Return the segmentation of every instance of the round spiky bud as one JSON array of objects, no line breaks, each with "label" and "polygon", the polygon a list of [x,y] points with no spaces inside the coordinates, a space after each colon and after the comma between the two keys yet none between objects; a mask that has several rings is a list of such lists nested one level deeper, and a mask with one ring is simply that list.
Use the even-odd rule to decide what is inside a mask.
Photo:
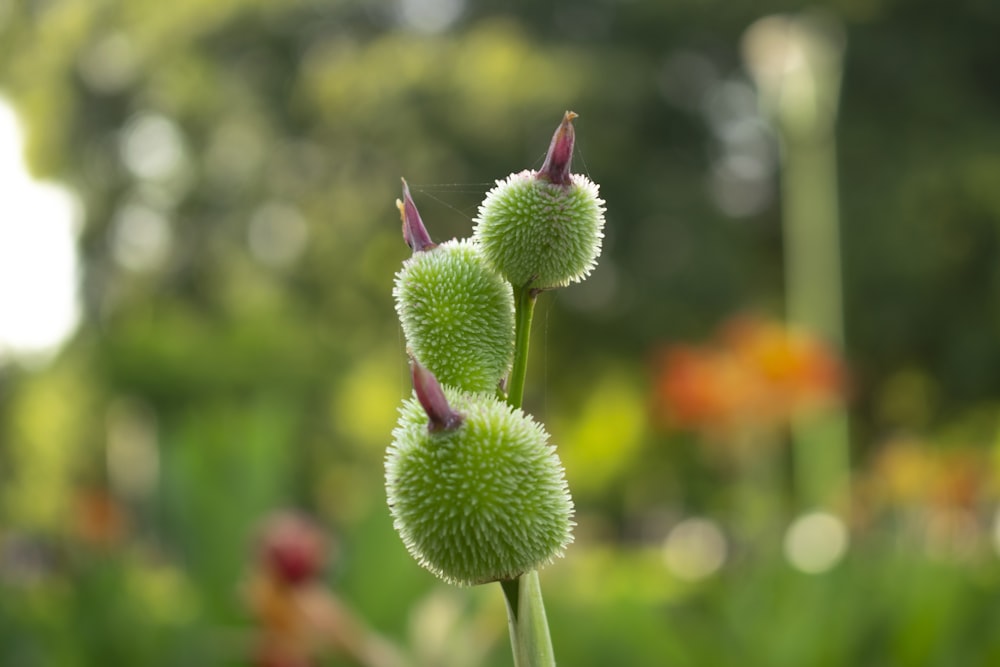
[{"label": "round spiky bud", "polygon": [[514,306],[511,286],[489,266],[477,245],[468,240],[453,240],[413,255],[396,275],[393,293],[407,344],[416,358],[436,375],[441,382],[468,391],[494,391],[511,364],[514,347]]},{"label": "round spiky bud", "polygon": [[[573,506],[560,462],[543,428],[526,414],[487,394],[467,394],[444,386],[443,392],[451,409],[422,405],[417,396],[405,402],[386,457],[386,482],[388,501],[396,528],[410,553],[426,568],[449,583],[468,585],[510,579],[547,563],[560,555],[571,540]],[[446,420],[446,412],[460,418]],[[441,428],[446,421],[455,425]]]},{"label": "round spiky bud", "polygon": [[598,186],[585,176],[569,173],[574,141],[573,112],[567,112],[553,137],[545,162],[539,171],[522,171],[496,183],[480,207],[474,234],[488,260],[516,287],[543,289],[563,286],[583,280],[593,269],[600,253],[604,222],[604,202],[598,195]]}]

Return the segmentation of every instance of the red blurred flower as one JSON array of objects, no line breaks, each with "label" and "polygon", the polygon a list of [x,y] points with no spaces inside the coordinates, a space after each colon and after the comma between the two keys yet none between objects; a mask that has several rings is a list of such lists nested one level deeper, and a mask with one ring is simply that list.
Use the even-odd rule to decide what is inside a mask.
[{"label": "red blurred flower", "polygon": [[348,656],[357,664],[375,667],[399,667],[405,663],[398,650],[372,630],[330,589],[320,576],[331,551],[332,539],[310,518],[293,512],[279,512],[264,520],[250,571],[243,584],[244,599],[256,622],[253,664],[262,667],[309,667],[320,664],[324,655],[331,652]]},{"label": "red blurred flower", "polygon": [[260,557],[262,565],[278,580],[289,585],[299,584],[318,576],[325,564],[326,554],[325,538],[317,526],[307,518],[297,514],[286,512],[272,516],[265,522],[260,539]]},{"label": "red blurred flower", "polygon": [[318,578],[326,559],[326,539],[317,525],[307,517],[291,512],[280,512],[269,517],[263,522],[258,541],[254,567],[244,587],[245,599],[258,624],[258,643],[254,663],[263,667],[307,667],[316,663],[323,630],[317,626],[312,609],[330,595]]}]

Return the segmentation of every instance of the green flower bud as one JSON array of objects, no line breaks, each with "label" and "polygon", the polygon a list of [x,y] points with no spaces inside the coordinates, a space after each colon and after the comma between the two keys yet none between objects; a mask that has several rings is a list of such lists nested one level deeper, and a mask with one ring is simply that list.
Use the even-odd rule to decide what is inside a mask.
[{"label": "green flower bud", "polygon": [[511,286],[489,266],[477,245],[468,240],[452,240],[422,252],[417,252],[407,260],[396,276],[393,294],[407,344],[415,357],[435,374],[442,383],[468,391],[494,391],[511,365],[514,347],[514,306]]},{"label": "green flower bud", "polygon": [[536,289],[559,287],[583,280],[594,268],[601,249],[604,221],[604,202],[598,195],[598,186],[585,176],[570,173],[570,164],[575,137],[572,122],[577,115],[568,111],[552,139],[542,170],[515,172],[489,192],[480,207],[474,234],[488,260],[517,288],[529,286]]},{"label": "green flower bud", "polygon": [[417,396],[405,401],[385,462],[387,495],[394,524],[409,552],[428,570],[448,582],[464,585],[511,579],[560,557],[571,540],[573,505],[558,457],[543,428],[531,417],[488,394],[467,394],[446,386],[442,390],[452,408],[445,408],[431,398],[425,408]]}]

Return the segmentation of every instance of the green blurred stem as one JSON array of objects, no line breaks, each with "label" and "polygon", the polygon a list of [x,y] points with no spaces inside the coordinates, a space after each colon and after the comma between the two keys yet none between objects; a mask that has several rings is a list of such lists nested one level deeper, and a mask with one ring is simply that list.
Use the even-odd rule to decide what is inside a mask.
[{"label": "green blurred stem", "polygon": [[[844,335],[838,202],[833,117],[831,113],[823,117],[784,123],[782,168],[785,256],[787,283],[787,314],[792,323],[805,326],[818,333],[839,351],[844,350]],[[849,481],[849,424],[846,409],[840,402],[822,415],[796,416],[792,423],[796,487],[800,502],[805,506],[831,509]]]},{"label": "green blurred stem", "polygon": [[743,428],[735,436],[733,442],[733,456],[739,467],[737,481],[734,489],[737,518],[739,523],[737,528],[748,541],[759,540],[767,535],[781,511],[778,492],[781,482],[777,452],[774,441],[777,434],[769,429]]},{"label": "green blurred stem", "polygon": [[[555,660],[537,571],[532,570],[514,579],[500,582],[505,598],[513,657],[515,667],[555,667]],[[516,325],[514,362],[511,373],[507,400],[510,405],[520,408],[523,400],[531,326],[538,291],[526,285],[515,289],[515,315]]]},{"label": "green blurred stem", "polygon": [[[763,106],[771,112],[781,140],[781,179],[787,318],[794,325],[806,327],[843,352],[845,338],[844,329],[835,135],[845,42],[842,26],[831,16],[809,11],[796,15],[764,18],[749,29],[744,44],[747,61],[757,81]],[[831,509],[841,501],[849,482],[849,418],[842,401],[821,415],[796,415],[792,423],[797,497],[804,506]]]}]

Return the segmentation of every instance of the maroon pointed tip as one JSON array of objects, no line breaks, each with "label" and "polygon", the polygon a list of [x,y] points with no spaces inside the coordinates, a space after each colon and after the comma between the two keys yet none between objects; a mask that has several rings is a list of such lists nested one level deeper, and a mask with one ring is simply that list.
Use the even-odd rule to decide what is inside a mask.
[{"label": "maroon pointed tip", "polygon": [[412,381],[419,402],[429,417],[428,431],[435,432],[453,430],[461,425],[463,421],[462,415],[452,409],[448,403],[441,386],[434,375],[411,356],[410,363]]},{"label": "maroon pointed tip", "polygon": [[538,173],[538,178],[543,178],[554,184],[561,185],[568,185],[571,181],[570,169],[575,140],[575,132],[572,121],[579,116],[574,111],[566,111],[562,121],[553,136],[544,162]]},{"label": "maroon pointed tip", "polygon": [[402,218],[402,232],[405,242],[415,253],[432,249],[437,246],[431,239],[414,203],[405,179],[402,179],[403,201],[397,199],[396,204]]}]

